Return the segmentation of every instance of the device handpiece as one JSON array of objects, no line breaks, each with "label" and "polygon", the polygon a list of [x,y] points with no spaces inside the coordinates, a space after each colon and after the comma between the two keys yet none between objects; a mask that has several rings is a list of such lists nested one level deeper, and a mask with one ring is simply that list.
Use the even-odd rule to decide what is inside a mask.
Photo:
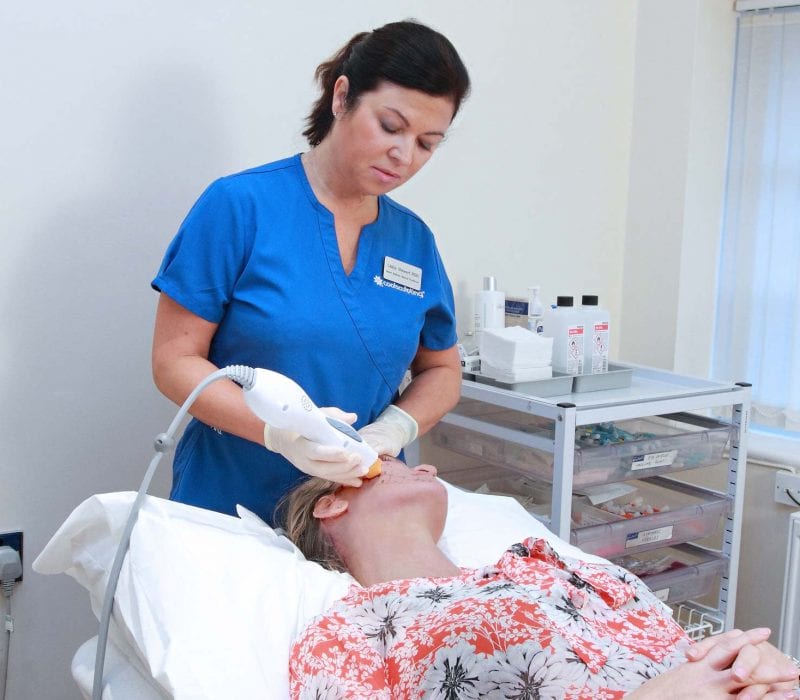
[{"label": "device handpiece", "polygon": [[293,431],[314,442],[325,445],[342,447],[361,456],[361,465],[369,469],[364,478],[372,478],[381,472],[381,462],[373,448],[348,424],[324,414],[295,381],[279,373],[257,367],[252,388],[243,390],[245,400],[248,406],[255,414],[269,425],[276,428]]}]

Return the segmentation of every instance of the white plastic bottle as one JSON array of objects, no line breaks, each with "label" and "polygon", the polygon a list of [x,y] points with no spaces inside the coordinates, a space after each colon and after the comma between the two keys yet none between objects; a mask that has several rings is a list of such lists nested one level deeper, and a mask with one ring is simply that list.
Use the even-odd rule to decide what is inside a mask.
[{"label": "white plastic bottle", "polygon": [[594,295],[582,295],[580,310],[584,320],[585,330],[584,361],[584,373],[589,374],[608,372],[608,356],[610,336],[610,317],[609,312],[598,305],[598,297]]},{"label": "white plastic bottle", "polygon": [[543,323],[544,311],[540,296],[540,286],[528,287],[529,293],[527,329],[540,335],[543,335]]},{"label": "white plastic bottle", "polygon": [[557,304],[553,303],[545,308],[541,322],[542,330],[542,334],[546,337],[552,337],[552,336],[548,329],[552,328],[553,316],[557,308]]},{"label": "white plastic bottle", "polygon": [[474,327],[476,340],[479,340],[481,331],[485,329],[505,328],[505,293],[496,289],[496,281],[494,276],[484,276],[483,281],[483,290],[475,293],[474,300]]},{"label": "white plastic bottle", "polygon": [[584,326],[582,313],[574,307],[574,301],[572,296],[558,296],[557,301],[557,307],[545,315],[544,328],[544,336],[553,338],[553,345],[552,364],[553,370],[566,374],[575,375],[583,373],[584,351]]}]

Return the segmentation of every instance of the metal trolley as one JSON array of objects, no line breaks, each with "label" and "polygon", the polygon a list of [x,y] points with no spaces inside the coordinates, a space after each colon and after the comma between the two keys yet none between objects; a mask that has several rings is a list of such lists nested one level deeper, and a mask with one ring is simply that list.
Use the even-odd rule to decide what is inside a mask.
[{"label": "metal trolley", "polygon": [[[443,426],[453,426],[512,445],[517,451],[527,449],[552,454],[549,480],[552,484],[549,520],[549,528],[563,539],[570,540],[573,490],[575,483],[576,427],[653,416],[667,417],[680,416],[682,420],[702,426],[709,420],[701,415],[704,410],[723,408],[730,411],[730,418],[725,420],[725,443],[730,438],[727,450],[727,484],[719,495],[728,499],[729,505],[723,518],[721,548],[712,550],[724,563],[719,574],[719,592],[716,607],[703,605],[690,600],[673,607],[677,618],[690,634],[699,637],[733,627],[746,463],[746,442],[750,401],[749,384],[724,383],[685,376],[670,372],[634,365],[622,365],[633,370],[629,387],[565,394],[543,398],[531,394],[465,379],[462,386],[462,403],[471,404],[471,410],[465,411],[456,408],[442,419]],[[501,409],[550,421],[553,429],[543,432],[491,419]],[[628,479],[644,479],[657,472],[658,468],[627,476]],[[627,480],[616,475],[611,481]]]}]

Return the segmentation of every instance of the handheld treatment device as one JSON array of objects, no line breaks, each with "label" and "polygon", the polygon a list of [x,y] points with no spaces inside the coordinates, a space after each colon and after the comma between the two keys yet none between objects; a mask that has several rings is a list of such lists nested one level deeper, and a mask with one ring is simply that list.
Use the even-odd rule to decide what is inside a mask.
[{"label": "handheld treatment device", "polygon": [[376,453],[349,424],[326,415],[315,405],[300,386],[290,378],[276,372],[260,368],[255,370],[252,386],[242,385],[245,401],[252,412],[272,427],[296,432],[311,441],[324,445],[340,447],[361,456],[361,466],[367,468],[366,478],[372,478],[381,472],[381,463]]}]

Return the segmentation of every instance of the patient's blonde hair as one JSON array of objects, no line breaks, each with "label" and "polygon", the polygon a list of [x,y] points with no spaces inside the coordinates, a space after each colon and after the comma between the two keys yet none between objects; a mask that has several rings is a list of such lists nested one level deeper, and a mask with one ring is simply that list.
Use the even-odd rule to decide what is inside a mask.
[{"label": "patient's blonde hair", "polygon": [[313,515],[315,504],[322,496],[335,493],[340,485],[334,482],[312,476],[291,491],[281,500],[276,509],[276,520],[285,531],[287,536],[301,551],[308,560],[317,562],[329,570],[347,572],[347,568],[328,537],[321,527],[320,520]]}]

